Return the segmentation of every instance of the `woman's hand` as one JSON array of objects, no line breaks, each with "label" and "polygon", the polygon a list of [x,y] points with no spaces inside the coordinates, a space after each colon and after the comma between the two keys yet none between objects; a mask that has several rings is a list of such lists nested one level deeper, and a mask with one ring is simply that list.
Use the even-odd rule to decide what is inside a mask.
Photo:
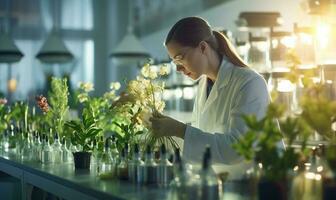
[{"label": "woman's hand", "polygon": [[186,127],[186,124],[183,123],[174,119],[156,112],[152,115],[154,116],[150,118],[152,125],[153,134],[158,137],[167,136],[174,136],[182,138],[184,138],[185,131]]}]

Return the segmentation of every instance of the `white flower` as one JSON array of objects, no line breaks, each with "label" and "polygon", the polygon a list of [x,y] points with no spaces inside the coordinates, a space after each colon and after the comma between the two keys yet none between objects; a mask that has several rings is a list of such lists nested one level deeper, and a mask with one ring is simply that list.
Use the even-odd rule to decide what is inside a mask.
[{"label": "white flower", "polygon": [[147,64],[141,69],[141,73],[143,77],[152,79],[156,79],[158,75],[155,69],[148,64]]},{"label": "white flower", "polygon": [[164,110],[165,106],[165,102],[163,101],[157,101],[155,106],[157,110],[157,111],[162,112]]},{"label": "white flower", "polygon": [[80,103],[86,102],[88,99],[88,95],[86,93],[82,93],[77,96],[77,97]]},{"label": "white flower", "polygon": [[143,75],[146,79],[148,77],[150,72],[150,68],[149,64],[146,64],[146,65],[142,67],[141,71],[142,77]]},{"label": "white flower", "polygon": [[158,76],[157,71],[156,73],[153,69],[151,72],[150,70],[149,78],[152,79],[152,80],[157,78]]},{"label": "white flower", "polygon": [[112,100],[116,99],[117,96],[115,95],[114,91],[112,91],[104,93],[104,98]]},{"label": "white flower", "polygon": [[159,73],[161,76],[169,74],[170,71],[168,66],[166,65],[162,65],[160,68]]},{"label": "white flower", "polygon": [[113,90],[119,90],[121,86],[122,85],[118,82],[111,82],[110,85],[110,89]]},{"label": "white flower", "polygon": [[89,92],[94,90],[93,84],[88,82],[87,83],[83,82],[79,82],[79,88],[85,91],[85,92]]}]

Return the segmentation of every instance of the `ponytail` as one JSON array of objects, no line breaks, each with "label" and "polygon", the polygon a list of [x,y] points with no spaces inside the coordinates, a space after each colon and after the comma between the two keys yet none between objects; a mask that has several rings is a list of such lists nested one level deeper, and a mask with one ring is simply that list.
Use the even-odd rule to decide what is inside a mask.
[{"label": "ponytail", "polygon": [[240,57],[236,51],[234,47],[227,37],[223,34],[217,31],[215,31],[213,30],[212,32],[217,42],[217,48],[216,48],[218,52],[222,55],[226,56],[230,62],[237,66],[242,67],[248,67],[248,66]]},{"label": "ponytail", "polygon": [[240,57],[236,52],[234,47],[226,36],[221,33],[217,31],[213,31],[208,23],[203,19],[199,17],[187,17],[180,20],[172,27],[167,36],[165,42],[166,46],[170,41],[174,41],[178,43],[183,46],[197,47],[201,41],[205,41],[216,51],[220,54],[226,57],[232,63],[237,66],[242,67],[249,67]]}]

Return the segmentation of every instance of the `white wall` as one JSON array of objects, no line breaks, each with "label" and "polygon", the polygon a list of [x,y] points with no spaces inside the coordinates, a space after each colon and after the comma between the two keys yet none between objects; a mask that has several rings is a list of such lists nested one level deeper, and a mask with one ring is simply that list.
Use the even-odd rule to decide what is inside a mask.
[{"label": "white wall", "polygon": [[[301,25],[307,24],[309,20],[309,16],[305,14],[303,10],[300,6],[301,0],[233,0],[208,10],[197,15],[204,18],[209,22],[212,27],[222,27],[231,31],[235,33],[236,29],[235,20],[237,20],[240,12],[247,11],[276,11],[280,12],[284,21],[283,28],[280,30],[287,30],[292,31],[293,23],[297,22]],[[166,29],[159,31],[142,38],[142,42],[145,47],[149,50],[151,54],[154,58],[163,59],[168,58],[163,44],[165,37],[168,32],[170,27],[167,27]]]}]

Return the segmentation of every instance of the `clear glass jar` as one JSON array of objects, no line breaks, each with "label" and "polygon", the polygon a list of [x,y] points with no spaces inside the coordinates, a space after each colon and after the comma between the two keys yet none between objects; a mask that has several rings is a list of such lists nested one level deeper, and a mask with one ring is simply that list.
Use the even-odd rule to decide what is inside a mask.
[{"label": "clear glass jar", "polygon": [[243,60],[244,61],[247,63],[248,63],[248,58],[249,44],[247,42],[237,41],[236,40],[236,44],[237,52],[239,55]]},{"label": "clear glass jar", "polygon": [[296,39],[295,41],[295,45],[294,49],[301,62],[301,68],[312,68],[316,66],[316,58],[314,49],[315,49],[314,41],[315,41],[313,33],[313,28],[311,27],[303,27],[297,26],[299,25],[295,23],[293,28]]},{"label": "clear glass jar", "polygon": [[250,33],[249,38],[250,47],[248,51],[248,63],[252,68],[261,73],[267,72],[271,71],[270,52],[270,43],[268,38],[266,37],[259,36],[257,37],[253,37]]}]

